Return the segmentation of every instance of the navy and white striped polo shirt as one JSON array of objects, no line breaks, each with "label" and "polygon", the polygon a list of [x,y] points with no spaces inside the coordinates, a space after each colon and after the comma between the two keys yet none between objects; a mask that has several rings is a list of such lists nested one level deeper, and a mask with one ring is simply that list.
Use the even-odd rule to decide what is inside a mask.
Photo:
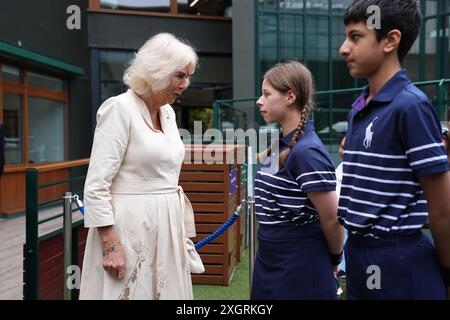
[{"label": "navy and white striped polo shirt", "polygon": [[344,225],[354,235],[377,238],[395,234],[411,234],[419,229],[427,222],[428,216],[427,203],[417,177],[448,171],[448,163],[441,139],[439,121],[435,111],[424,93],[411,83],[406,74],[406,70],[401,70],[387,82],[375,97],[365,106],[365,98],[369,92],[367,87],[353,105],[348,117],[348,129],[344,154],[342,186],[339,203],[339,216],[345,219]]},{"label": "navy and white striped polo shirt", "polygon": [[[276,165],[278,161],[278,154],[273,154],[267,159],[267,163],[261,165],[261,169],[257,172],[255,180],[255,210],[257,219],[261,225],[291,225],[295,226],[317,221],[319,217],[317,211],[307,196],[307,192],[335,190],[336,186],[336,179],[333,164],[325,148],[315,132],[313,123],[309,121],[304,128],[304,135],[300,137],[295,145],[286,158],[285,165],[279,171]],[[295,130],[278,140],[280,152],[288,146]]]}]

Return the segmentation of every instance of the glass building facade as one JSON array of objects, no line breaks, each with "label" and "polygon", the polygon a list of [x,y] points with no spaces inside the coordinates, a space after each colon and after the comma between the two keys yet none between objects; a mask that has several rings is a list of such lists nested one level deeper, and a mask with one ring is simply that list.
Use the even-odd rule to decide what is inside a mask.
[{"label": "glass building facade", "polygon": [[343,39],[344,29],[342,18],[346,7],[352,0],[331,1],[327,0],[312,1],[300,0],[282,1],[258,0],[257,11],[257,73],[259,77],[256,82],[261,84],[261,75],[274,64],[283,60],[293,58],[305,63],[314,73],[318,90],[326,90],[336,88],[346,88],[354,86],[354,82],[351,77],[342,72],[346,66],[342,63],[337,51]]},{"label": "glass building facade", "polygon": [[[287,0],[283,1],[267,0],[258,0],[256,4],[257,26],[257,83],[260,83],[261,75],[275,63],[290,58],[294,58],[303,62],[313,71],[316,81],[317,90],[325,90],[340,89],[359,86],[364,83],[356,81],[351,78],[346,67],[338,53],[339,48],[344,40],[344,30],[343,17],[346,8],[353,0]],[[408,69],[412,81],[433,80],[448,77],[449,71],[448,61],[450,57],[449,44],[449,34],[450,0],[423,0],[419,2],[424,18],[421,33],[404,62],[404,67]]]},{"label": "glass building facade", "polygon": [[[359,90],[338,92],[346,89],[359,88],[365,85],[365,79],[353,79],[350,75],[344,61],[339,55],[338,50],[345,39],[343,18],[346,8],[353,0],[257,0],[255,4],[256,37],[255,96],[260,94],[260,86],[263,74],[276,63],[288,59],[296,59],[308,66],[314,75],[317,94],[315,98],[315,110],[313,114],[316,130],[327,145],[336,148],[340,137],[344,135],[346,130],[346,121],[349,107],[358,94]],[[418,0],[424,18],[420,34],[403,63],[412,81],[428,81],[449,78],[449,66],[450,52],[449,48],[450,8],[450,0]],[[432,102],[436,105],[439,98],[444,98],[447,110],[449,103],[446,93],[449,83],[443,85],[444,95],[437,84],[424,85],[420,88],[426,92]],[[257,111],[254,116],[263,123]],[[332,154],[337,150],[331,150]]]}]

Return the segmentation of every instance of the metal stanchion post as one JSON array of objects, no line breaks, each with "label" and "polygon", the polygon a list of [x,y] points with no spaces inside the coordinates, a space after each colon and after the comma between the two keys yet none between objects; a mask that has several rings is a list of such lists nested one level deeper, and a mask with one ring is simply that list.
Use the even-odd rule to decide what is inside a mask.
[{"label": "metal stanchion post", "polygon": [[71,290],[67,284],[68,278],[68,274],[67,272],[68,268],[72,263],[72,217],[72,192],[65,192],[63,213],[64,215],[64,230],[63,228],[64,236],[64,247],[63,280],[63,296],[64,300],[71,300],[72,296]]},{"label": "metal stanchion post", "polygon": [[247,189],[248,199],[247,201],[249,213],[249,259],[249,279],[250,291],[252,286],[253,270],[256,253],[255,252],[255,232],[256,228],[255,219],[255,206],[253,186],[253,157],[252,148],[250,145],[248,148],[248,155],[247,162],[248,160],[247,171]]},{"label": "metal stanchion post", "polygon": [[250,290],[252,286],[253,271],[254,267],[254,263],[256,255],[256,246],[255,235],[256,231],[255,214],[254,209],[255,211],[255,201],[253,196],[249,196],[248,198],[249,218],[250,236],[249,241],[249,270]]}]

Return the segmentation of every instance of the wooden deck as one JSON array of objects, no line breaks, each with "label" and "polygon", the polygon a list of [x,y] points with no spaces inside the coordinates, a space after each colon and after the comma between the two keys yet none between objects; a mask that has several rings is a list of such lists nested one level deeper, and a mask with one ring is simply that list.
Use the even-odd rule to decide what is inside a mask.
[{"label": "wooden deck", "polygon": [[[25,242],[25,216],[22,215],[17,217],[5,219],[0,219],[0,300],[23,300],[23,245]],[[61,217],[45,223],[39,226],[39,236],[43,235],[62,227],[63,223],[63,218]],[[62,213],[62,204],[61,206],[42,210],[39,214],[39,220]],[[72,216],[74,221],[82,220],[82,217],[79,211],[75,211]],[[73,209],[77,205],[73,203]]]}]

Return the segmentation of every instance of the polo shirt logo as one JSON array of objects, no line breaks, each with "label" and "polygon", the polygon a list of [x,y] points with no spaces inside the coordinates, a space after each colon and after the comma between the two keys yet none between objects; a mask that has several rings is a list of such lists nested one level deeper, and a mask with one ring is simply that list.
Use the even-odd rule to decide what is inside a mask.
[{"label": "polo shirt logo", "polygon": [[367,149],[370,147],[373,137],[374,131],[373,133],[372,128],[374,123],[378,118],[379,117],[375,117],[371,123],[366,127],[365,136],[365,138],[363,142],[363,146]]}]

